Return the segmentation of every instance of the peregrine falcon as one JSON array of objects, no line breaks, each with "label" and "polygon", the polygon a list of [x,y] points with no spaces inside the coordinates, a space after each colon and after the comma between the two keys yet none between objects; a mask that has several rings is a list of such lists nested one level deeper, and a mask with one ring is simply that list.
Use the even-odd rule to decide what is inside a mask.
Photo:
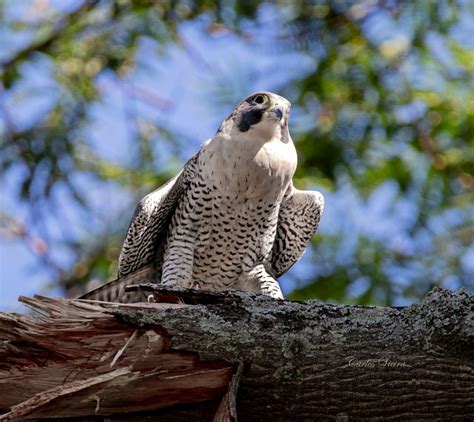
[{"label": "peregrine falcon", "polygon": [[290,102],[284,98],[271,92],[257,92],[245,98],[223,122],[216,133],[185,165],[180,173],[161,187],[144,197],[139,203],[129,226],[119,259],[118,279],[86,294],[81,298],[120,302],[139,301],[132,294],[124,291],[125,285],[137,283],[136,277],[129,281],[127,276],[145,267],[152,268],[154,279],[165,285],[188,287],[198,286],[204,290],[221,291],[237,289],[265,294],[279,299],[283,297],[277,278],[286,272],[303,254],[307,244],[318,227],[324,204],[323,196],[318,191],[300,191],[293,186],[292,180],[297,164],[296,151],[288,129]]}]

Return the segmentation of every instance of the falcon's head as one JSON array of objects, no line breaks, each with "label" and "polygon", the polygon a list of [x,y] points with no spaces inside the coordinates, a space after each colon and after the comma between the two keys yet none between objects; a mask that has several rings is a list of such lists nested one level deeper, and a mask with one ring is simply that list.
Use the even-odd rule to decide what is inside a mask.
[{"label": "falcon's head", "polygon": [[284,143],[288,142],[290,138],[288,132],[288,118],[291,105],[289,101],[278,95],[270,92],[262,91],[250,95],[239,103],[234,110],[222,124],[218,132],[226,134],[232,137],[236,136],[240,137],[245,135],[250,138],[269,139],[279,136]]}]

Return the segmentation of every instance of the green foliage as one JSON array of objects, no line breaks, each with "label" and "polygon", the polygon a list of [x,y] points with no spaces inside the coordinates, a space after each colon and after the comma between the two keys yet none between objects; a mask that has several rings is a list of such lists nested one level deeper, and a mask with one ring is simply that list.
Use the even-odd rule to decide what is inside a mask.
[{"label": "green foliage", "polygon": [[[458,285],[472,287],[471,276],[460,263],[474,237],[472,226],[474,134],[474,51],[454,35],[464,15],[474,12],[450,2],[281,2],[272,7],[282,20],[272,41],[275,50],[299,52],[314,61],[314,69],[279,90],[294,100],[296,115],[305,116],[305,123],[293,131],[300,159],[295,182],[298,187],[318,186],[332,196],[348,186],[359,195],[359,202],[369,201],[374,191],[387,182],[395,182],[396,197],[389,207],[395,225],[398,200],[415,204],[413,220],[399,229],[415,241],[412,252],[388,245],[384,237],[365,231],[350,234],[356,244],[349,260],[337,262],[350,232],[322,228],[311,254],[312,270],[301,277],[292,299],[316,298],[341,302],[392,304],[399,297],[412,300],[423,295],[428,288],[456,276]],[[206,17],[208,37],[227,31],[251,44],[259,44],[249,34],[268,4],[245,1],[182,1],[164,2],[142,1],[83,1],[68,13],[51,10],[42,11],[44,18],[32,24],[27,18],[6,20],[3,25],[11,33],[20,35],[25,29],[34,30],[29,45],[12,53],[4,62],[2,78],[5,94],[14,95],[31,78],[26,66],[35,66],[49,72],[56,96],[51,107],[32,124],[15,127],[8,116],[16,111],[5,110],[1,147],[3,175],[20,166],[24,170],[17,182],[18,199],[29,205],[33,216],[40,206],[50,213],[54,210],[58,186],[79,204],[86,220],[98,215],[76,182],[77,175],[92,177],[99,187],[110,183],[134,195],[129,204],[167,179],[180,164],[180,135],[163,127],[159,121],[149,118],[133,119],[133,159],[127,165],[115,163],[95,153],[88,139],[92,108],[104,100],[99,81],[107,74],[125,91],[131,72],[154,72],[136,58],[140,43],[150,40],[150,56],[163,61],[169,45],[181,49],[190,48],[180,34],[181,25]],[[124,215],[92,241],[63,238],[64,245],[74,256],[73,263],[56,271],[57,282],[69,288],[94,276],[103,279],[113,277],[120,242],[128,216]],[[147,92],[132,91],[159,109],[169,107],[166,101]],[[47,239],[48,229],[39,230],[38,218],[31,217],[22,225]],[[412,268],[412,274],[397,286],[396,268]],[[382,37],[377,35],[377,27],[391,21],[394,27]],[[417,247],[415,240],[427,235],[430,246]],[[350,293],[357,280],[364,280],[362,291]],[[50,267],[52,258],[43,252],[43,264]],[[226,84],[220,88],[223,99],[230,90]],[[157,153],[153,145],[160,145],[168,154]],[[446,215],[452,212],[459,216],[454,223]],[[326,213],[334,212],[330,201]],[[35,95],[48,96],[47,91]]]}]

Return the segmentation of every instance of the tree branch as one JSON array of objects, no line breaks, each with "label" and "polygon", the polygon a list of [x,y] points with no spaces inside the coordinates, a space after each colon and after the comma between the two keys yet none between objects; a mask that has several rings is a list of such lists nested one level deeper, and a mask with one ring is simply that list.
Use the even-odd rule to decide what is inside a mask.
[{"label": "tree branch", "polygon": [[207,415],[207,420],[233,420],[236,412],[242,420],[333,420],[337,418],[360,420],[430,420],[437,419],[470,420],[474,415],[474,297],[465,291],[452,292],[438,288],[429,293],[421,304],[402,308],[339,306],[312,301],[302,303],[282,301],[243,292],[209,293],[142,286],[161,303],[122,304],[38,297],[21,301],[40,313],[40,317],[0,314],[0,396],[0,408],[11,409],[0,420],[22,417],[109,415],[138,411],[169,417],[179,410],[181,415]]}]

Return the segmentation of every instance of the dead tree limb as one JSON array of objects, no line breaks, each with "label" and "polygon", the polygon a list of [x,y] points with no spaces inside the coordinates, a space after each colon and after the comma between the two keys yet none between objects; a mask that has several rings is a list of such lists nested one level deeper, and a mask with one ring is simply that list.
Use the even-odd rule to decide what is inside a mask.
[{"label": "dead tree limb", "polygon": [[242,292],[214,293],[158,289],[144,286],[144,290],[155,295],[156,303],[128,305],[35,297],[21,300],[40,313],[40,317],[0,314],[0,407],[8,411],[0,419],[108,415],[122,415],[129,412],[145,412],[150,415],[199,420],[233,420],[237,416],[242,420],[470,420],[474,417],[474,297],[465,291],[452,292],[438,288],[429,293],[421,304],[402,308],[391,308],[329,305],[314,301],[301,303],[281,301]]}]

